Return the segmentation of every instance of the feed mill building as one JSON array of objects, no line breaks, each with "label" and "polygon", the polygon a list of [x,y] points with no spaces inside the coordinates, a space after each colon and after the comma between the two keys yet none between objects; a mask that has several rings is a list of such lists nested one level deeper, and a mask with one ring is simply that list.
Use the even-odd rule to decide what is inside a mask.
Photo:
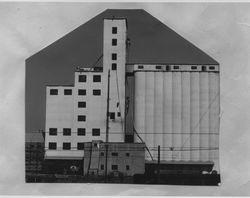
[{"label": "feed mill building", "polygon": [[[25,61],[29,72],[32,71],[31,66],[40,67],[41,74],[45,75],[50,70],[49,75],[40,80],[39,85],[41,89],[46,87],[46,103],[42,102],[42,106],[46,109],[44,120],[45,140],[45,158],[51,160],[68,161],[66,160],[80,161],[85,157],[84,147],[94,141],[108,142],[114,144],[121,145],[121,143],[131,144],[134,149],[134,144],[145,145],[145,161],[138,162],[154,166],[158,156],[158,146],[160,146],[160,156],[161,164],[194,167],[200,164],[208,167],[208,171],[219,171],[219,124],[220,100],[219,63],[152,16],[143,10],[106,10],[78,28]],[[27,76],[26,87],[26,102],[32,99],[28,93],[32,88],[27,85],[33,80]],[[58,77],[53,79],[53,73]],[[108,138],[107,135],[107,123],[108,125]]]}]

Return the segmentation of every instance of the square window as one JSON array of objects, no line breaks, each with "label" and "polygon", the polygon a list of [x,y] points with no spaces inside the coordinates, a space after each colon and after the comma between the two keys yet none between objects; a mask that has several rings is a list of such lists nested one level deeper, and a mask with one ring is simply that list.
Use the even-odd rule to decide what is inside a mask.
[{"label": "square window", "polygon": [[112,70],[116,70],[117,68],[117,64],[116,63],[112,63]]},{"label": "square window", "polygon": [[130,170],[130,166],[128,165],[126,165],[126,170]]},{"label": "square window", "polygon": [[86,121],[86,116],[84,115],[78,115],[78,121]]},{"label": "square window", "polygon": [[84,89],[79,89],[78,91],[78,95],[86,95],[86,90]]},{"label": "square window", "polygon": [[79,75],[79,82],[86,82],[87,80],[87,76],[85,75]]},{"label": "square window", "polygon": [[112,34],[117,34],[117,27],[112,27]]},{"label": "square window", "polygon": [[197,66],[191,66],[192,71],[193,70],[196,70],[197,68]]},{"label": "square window", "polygon": [[113,112],[109,112],[110,119],[114,120],[115,118],[115,113]]},{"label": "square window", "polygon": [[210,70],[214,70],[216,68],[214,66],[210,66],[209,68]]},{"label": "square window", "polygon": [[64,89],[64,95],[72,95],[72,89]]},{"label": "square window", "polygon": [[50,95],[58,95],[58,89],[50,89]]},{"label": "square window", "polygon": [[49,135],[54,136],[58,135],[57,134],[57,128],[49,128]]},{"label": "square window", "polygon": [[202,71],[206,71],[206,66],[202,66]]},{"label": "square window", "polygon": [[100,136],[100,129],[98,128],[93,128],[92,131],[92,136]]},{"label": "square window", "polygon": [[145,67],[143,65],[139,65],[138,68],[139,69],[143,69]]},{"label": "square window", "polygon": [[101,75],[93,75],[93,82],[101,82]]},{"label": "square window", "polygon": [[79,142],[78,144],[77,142],[77,150],[84,150],[84,143],[83,142]]},{"label": "square window", "polygon": [[103,170],[104,170],[104,165],[102,163],[100,169]]},{"label": "square window", "polygon": [[56,150],[57,148],[57,143],[55,142],[49,142],[49,149],[52,150]]},{"label": "square window", "polygon": [[71,143],[67,142],[64,142],[63,145],[63,150],[70,150],[71,148]]},{"label": "square window", "polygon": [[95,95],[101,95],[101,90],[97,89],[94,89],[93,91],[93,95],[97,96]]},{"label": "square window", "polygon": [[78,128],[77,131],[77,135],[80,136],[85,136],[86,134],[86,129],[84,128]]},{"label": "square window", "polygon": [[112,165],[111,168],[113,170],[118,170],[118,165]]},{"label": "square window", "polygon": [[157,65],[156,68],[157,69],[162,69],[162,67]]},{"label": "square window", "polygon": [[117,39],[112,39],[112,46],[117,46]]},{"label": "square window", "polygon": [[179,66],[174,66],[174,69],[179,69]]},{"label": "square window", "polygon": [[166,67],[166,71],[170,71],[170,66],[168,64]]},{"label": "square window", "polygon": [[116,152],[112,152],[112,154],[110,155],[114,156],[118,156],[118,153]]},{"label": "square window", "polygon": [[82,101],[83,102],[78,102],[78,108],[86,108],[86,102]]},{"label": "square window", "polygon": [[120,117],[121,117],[121,112],[117,112],[117,116]]},{"label": "square window", "polygon": [[71,129],[69,128],[63,128],[63,136],[70,136],[71,134]]},{"label": "square window", "polygon": [[130,155],[130,153],[126,153],[126,157],[129,157]]},{"label": "square window", "polygon": [[117,54],[116,53],[112,53],[112,60],[117,60]]}]

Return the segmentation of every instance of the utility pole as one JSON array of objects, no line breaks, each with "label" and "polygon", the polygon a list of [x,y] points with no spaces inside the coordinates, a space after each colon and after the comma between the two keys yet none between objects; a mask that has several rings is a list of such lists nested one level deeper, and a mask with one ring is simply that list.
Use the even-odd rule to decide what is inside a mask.
[{"label": "utility pole", "polygon": [[157,182],[159,185],[160,179],[160,145],[158,145],[158,160],[157,173]]},{"label": "utility pole", "polygon": [[105,180],[107,183],[107,176],[108,168],[107,166],[108,162],[107,164],[108,160],[108,149],[109,133],[109,103],[110,97],[109,99],[110,95],[110,70],[108,70],[108,83],[107,98],[107,104],[106,119],[106,139],[105,148],[106,152],[104,153],[106,153],[105,158]]}]

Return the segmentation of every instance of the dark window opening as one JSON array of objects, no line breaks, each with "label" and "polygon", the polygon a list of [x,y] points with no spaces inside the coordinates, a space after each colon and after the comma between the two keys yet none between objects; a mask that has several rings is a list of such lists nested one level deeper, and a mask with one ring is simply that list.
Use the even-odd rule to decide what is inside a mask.
[{"label": "dark window opening", "polygon": [[101,151],[100,156],[104,156],[104,152],[102,152]]},{"label": "dark window opening", "polygon": [[166,71],[170,71],[170,66],[168,64],[166,67]]},{"label": "dark window opening", "polygon": [[206,66],[202,66],[202,71],[206,71]]},{"label": "dark window opening", "polygon": [[77,135],[80,136],[85,136],[86,134],[86,129],[84,128],[78,128],[77,131]]},{"label": "dark window opening", "polygon": [[112,53],[112,60],[117,60],[117,54],[116,53]]},{"label": "dark window opening", "polygon": [[118,170],[118,165],[112,165],[111,168],[113,170]]},{"label": "dark window opening", "polygon": [[214,66],[210,66],[209,68],[210,70],[214,70],[216,68]]},{"label": "dark window opening", "polygon": [[130,166],[128,165],[126,165],[126,170],[130,170]]},{"label": "dark window opening", "polygon": [[96,147],[99,145],[96,143],[94,143],[93,146]]},{"label": "dark window opening", "polygon": [[112,34],[117,34],[117,27],[112,27]]},{"label": "dark window opening", "polygon": [[100,169],[103,170],[104,170],[104,166],[105,165],[101,164]]},{"label": "dark window opening", "polygon": [[78,95],[86,95],[86,90],[84,89],[79,89],[78,91]]},{"label": "dark window opening", "polygon": [[179,69],[179,66],[174,66],[174,69]]},{"label": "dark window opening", "polygon": [[116,63],[112,63],[112,70],[116,70],[117,68],[117,64]]},{"label": "dark window opening", "polygon": [[49,149],[52,150],[56,150],[57,148],[57,143],[55,142],[49,142]]},{"label": "dark window opening", "polygon": [[78,115],[78,121],[86,121],[86,116],[84,115]]},{"label": "dark window opening", "polygon": [[97,89],[94,89],[93,91],[93,95],[97,96],[95,95],[101,95],[101,90]]},{"label": "dark window opening", "polygon": [[63,131],[63,135],[66,136],[70,136],[71,134],[71,129],[69,128],[64,128]]},{"label": "dark window opening", "polygon": [[50,95],[58,95],[58,89],[50,89]]},{"label": "dark window opening", "polygon": [[118,152],[112,152],[112,154],[110,155],[114,156],[118,156]]},{"label": "dark window opening", "polygon": [[129,157],[130,155],[130,153],[126,153],[126,157]]},{"label": "dark window opening", "polygon": [[86,82],[87,80],[87,76],[85,75],[79,75],[79,82]]},{"label": "dark window opening", "polygon": [[117,39],[112,39],[112,46],[117,46]]},{"label": "dark window opening", "polygon": [[110,119],[114,120],[115,118],[115,113],[113,112],[111,112],[109,113]]},{"label": "dark window opening", "polygon": [[191,66],[192,71],[193,70],[196,70],[197,68],[197,66]]},{"label": "dark window opening", "polygon": [[79,142],[78,144],[77,142],[77,150],[84,150],[84,143],[83,142]]},{"label": "dark window opening", "polygon": [[49,135],[54,136],[58,135],[57,134],[57,128],[49,128]]},{"label": "dark window opening", "polygon": [[138,68],[139,69],[143,69],[145,67],[143,65],[139,65]]},{"label": "dark window opening", "polygon": [[117,112],[117,116],[120,117],[121,117],[121,112]]},{"label": "dark window opening", "polygon": [[70,150],[71,148],[71,143],[67,142],[64,142],[63,145],[63,150]]},{"label": "dark window opening", "polygon": [[156,69],[162,69],[162,67],[160,66],[156,66]]},{"label": "dark window opening", "polygon": [[86,102],[78,102],[78,108],[86,108]]},{"label": "dark window opening", "polygon": [[93,78],[93,82],[101,82],[101,75],[94,75]]},{"label": "dark window opening", "polygon": [[98,128],[93,128],[92,131],[92,136],[100,136],[100,129]]},{"label": "dark window opening", "polygon": [[64,95],[72,95],[72,89],[64,89]]}]

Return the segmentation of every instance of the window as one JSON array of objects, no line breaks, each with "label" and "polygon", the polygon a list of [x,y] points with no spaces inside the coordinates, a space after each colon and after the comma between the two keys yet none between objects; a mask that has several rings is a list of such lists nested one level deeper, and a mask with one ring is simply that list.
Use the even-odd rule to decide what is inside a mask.
[{"label": "window", "polygon": [[86,121],[86,116],[84,115],[78,115],[78,121]]},{"label": "window", "polygon": [[166,71],[170,71],[170,66],[168,64],[166,67]]},{"label": "window", "polygon": [[144,66],[143,65],[139,65],[138,68],[139,69],[144,69]]},{"label": "window", "polygon": [[94,75],[93,78],[93,82],[101,82],[101,75]]},{"label": "window", "polygon": [[86,82],[87,80],[87,76],[85,75],[79,75],[79,82]]},{"label": "window", "polygon": [[206,71],[206,66],[202,66],[202,71]]},{"label": "window", "polygon": [[197,66],[191,66],[192,71],[193,70],[196,70],[197,68]]},{"label": "window", "polygon": [[54,136],[58,135],[57,134],[57,128],[49,128],[49,135]]},{"label": "window", "polygon": [[214,70],[216,68],[214,66],[210,66],[209,68],[210,70]]},{"label": "window", "polygon": [[117,64],[116,63],[112,63],[112,70],[116,70],[117,68]]},{"label": "window", "polygon": [[69,128],[63,128],[63,136],[70,136],[71,134],[71,129]]},{"label": "window", "polygon": [[84,150],[84,143],[83,142],[79,142],[78,144],[77,142],[77,150]]},{"label": "window", "polygon": [[78,102],[78,108],[86,108],[86,102]]},{"label": "window", "polygon": [[117,116],[120,117],[121,117],[121,112],[117,112]]},{"label": "window", "polygon": [[126,153],[126,157],[129,157],[130,155],[130,153]]},{"label": "window", "polygon": [[72,95],[72,89],[64,89],[64,95]]},{"label": "window", "polygon": [[58,89],[50,89],[50,95],[58,95]]},{"label": "window", "polygon": [[84,89],[79,89],[78,91],[78,95],[86,95],[86,90]]},{"label": "window", "polygon": [[111,168],[113,170],[118,170],[118,165],[112,165]]},{"label": "window", "polygon": [[99,145],[96,143],[94,143],[94,147],[97,147]]},{"label": "window", "polygon": [[130,166],[128,165],[126,165],[126,170],[130,170]]},{"label": "window", "polygon": [[118,152],[112,152],[111,155],[114,156],[118,156]]},{"label": "window", "polygon": [[57,143],[55,142],[49,142],[49,149],[52,150],[56,150],[57,148]]},{"label": "window", "polygon": [[117,60],[117,54],[116,53],[112,53],[112,60]]},{"label": "window", "polygon": [[179,66],[174,66],[174,69],[179,69]]},{"label": "window", "polygon": [[112,39],[112,46],[117,46],[117,39]]},{"label": "window", "polygon": [[104,170],[104,165],[102,163],[100,169],[103,170]]},{"label": "window", "polygon": [[104,152],[102,152],[101,151],[100,156],[104,156]]},{"label": "window", "polygon": [[117,34],[117,27],[112,27],[112,34]]},{"label": "window", "polygon": [[97,89],[94,89],[93,91],[93,95],[101,95],[101,90]]},{"label": "window", "polygon": [[86,134],[86,129],[84,128],[78,128],[77,131],[77,135],[80,136],[85,136]]},{"label": "window", "polygon": [[157,69],[162,69],[162,67],[157,65],[156,68]]},{"label": "window", "polygon": [[115,113],[113,112],[109,112],[110,119],[114,120],[115,118]]},{"label": "window", "polygon": [[100,129],[98,128],[93,128],[92,131],[92,136],[100,136]]},{"label": "window", "polygon": [[63,145],[63,150],[70,150],[71,148],[71,143],[67,142],[64,142]]}]

